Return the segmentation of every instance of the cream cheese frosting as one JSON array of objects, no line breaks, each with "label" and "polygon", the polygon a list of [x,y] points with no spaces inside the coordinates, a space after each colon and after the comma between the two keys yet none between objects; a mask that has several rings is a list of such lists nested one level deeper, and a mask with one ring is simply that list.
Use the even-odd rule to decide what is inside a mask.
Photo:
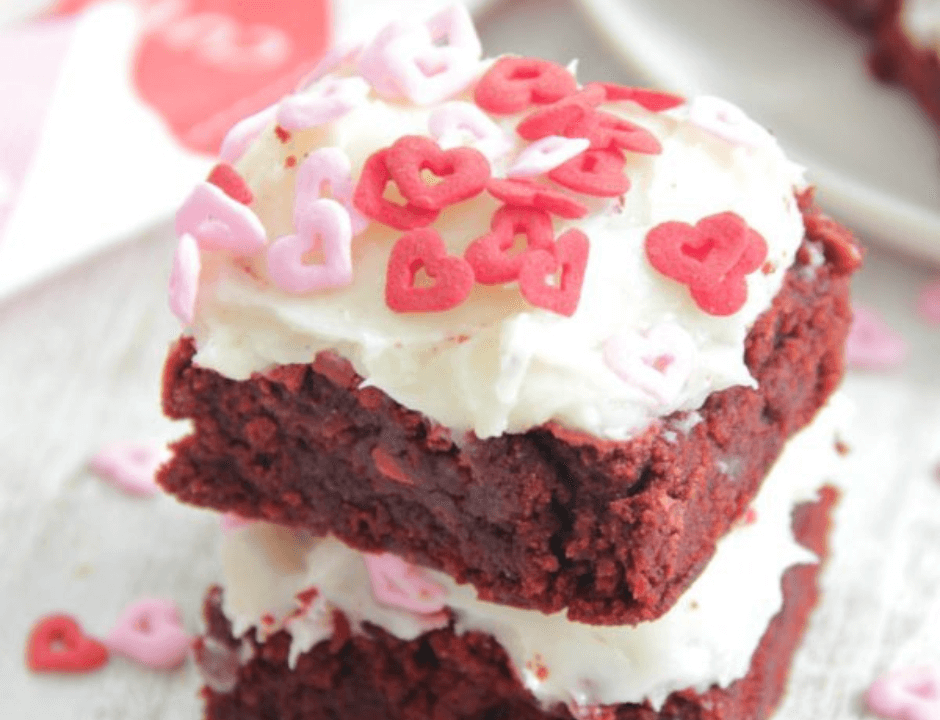
[{"label": "cream cheese frosting", "polygon": [[[782,606],[781,575],[790,565],[818,562],[814,555],[794,541],[790,524],[794,505],[814,498],[816,489],[824,483],[839,484],[840,460],[834,446],[848,409],[837,395],[808,428],[795,435],[766,479],[752,506],[756,520],[733,529],[719,544],[712,561],[671,610],[657,620],[630,627],[591,626],[567,620],[563,612],[552,615],[479,601],[471,585],[457,585],[445,574],[425,570],[426,576],[444,590],[445,602],[455,613],[457,633],[480,631],[493,635],[506,650],[524,685],[546,706],[559,702],[580,706],[649,701],[658,708],[671,692],[690,687],[701,693],[714,684],[725,687],[746,674],[752,655],[769,622]],[[255,627],[261,638],[284,627],[292,634],[291,661],[332,634],[332,608],[342,609],[356,629],[368,621],[407,641],[441,624],[439,616],[417,614],[376,600],[363,555],[330,538],[312,538],[302,533],[259,522],[227,534],[223,547],[225,582],[224,610],[238,636]],[[317,588],[317,601],[298,614],[296,596],[309,588]]]},{"label": "cream cheese frosting", "polygon": [[[263,259],[202,250],[197,304],[191,330],[197,341],[196,363],[238,380],[281,364],[310,362],[319,351],[332,350],[347,358],[367,385],[378,387],[397,401],[459,432],[470,431],[483,438],[524,430],[551,421],[607,439],[626,439],[672,411],[697,409],[711,393],[734,385],[756,385],[744,362],[744,339],[757,317],[770,306],[805,234],[793,193],[804,186],[803,169],[787,160],[774,139],[738,112],[697,99],[665,112],[652,112],[633,102],[607,102],[599,108],[649,130],[663,146],[660,155],[626,154],[626,173],[632,186],[625,195],[610,200],[578,196],[591,210],[580,220],[553,219],[556,237],[574,227],[585,233],[591,246],[577,312],[568,317],[528,305],[515,285],[477,286],[457,309],[433,313],[397,313],[387,307],[382,290],[392,245],[403,233],[373,221],[352,240],[352,282],[344,287],[301,295],[286,293],[272,283]],[[445,101],[423,106],[384,97],[357,84],[364,96],[342,117],[309,129],[293,131],[287,143],[271,119],[235,165],[255,195],[251,207],[263,223],[268,242],[294,232],[293,213],[297,168],[289,166],[321,148],[338,148],[348,156],[354,180],[370,155],[405,135],[439,135],[442,147],[485,143],[461,126],[441,132],[440,110],[455,102],[473,108],[472,86]],[[644,255],[644,238],[652,227],[671,220],[693,224],[707,216],[731,211],[764,237],[769,250],[764,268],[747,276],[747,302],[736,312],[722,318],[702,312],[690,298],[687,288],[655,271]],[[628,379],[611,367],[611,341],[628,348],[676,337],[684,361],[675,365],[665,393]],[[474,239],[486,233],[499,201],[486,193],[445,209],[434,224],[452,254],[459,256]],[[493,118],[503,133],[488,145],[493,177],[505,177],[527,144],[513,131],[525,114]],[[349,63],[318,82],[334,82],[354,73]],[[493,61],[479,61],[476,76],[482,75]],[[677,348],[658,348],[672,357]],[[737,132],[721,132],[722,122]],[[316,91],[317,82],[299,94]]]}]

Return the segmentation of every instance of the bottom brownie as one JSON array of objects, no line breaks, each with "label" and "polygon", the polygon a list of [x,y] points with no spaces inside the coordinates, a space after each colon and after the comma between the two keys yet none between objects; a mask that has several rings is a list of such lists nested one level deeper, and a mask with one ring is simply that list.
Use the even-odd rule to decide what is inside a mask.
[{"label": "bottom brownie", "polygon": [[[204,604],[208,631],[196,654],[209,685],[204,690],[207,720],[350,720],[364,718],[372,720],[572,720],[654,720],[755,720],[767,717],[781,699],[791,659],[818,595],[819,565],[792,566],[783,577],[783,606],[765,631],[746,675],[726,688],[715,687],[702,694],[689,690],[672,693],[658,712],[647,703],[577,709],[561,705],[543,709],[514,672],[503,648],[489,635],[478,632],[455,633],[453,624],[404,642],[376,626],[366,625],[362,633],[353,633],[343,614],[336,613],[333,636],[299,657],[293,670],[288,664],[291,636],[282,630],[260,644],[252,631],[243,642],[233,637],[231,625],[222,610],[222,589],[211,589]],[[797,540],[822,558],[826,556],[828,517],[838,493],[825,487],[817,501],[798,506],[793,515],[793,530]]]}]

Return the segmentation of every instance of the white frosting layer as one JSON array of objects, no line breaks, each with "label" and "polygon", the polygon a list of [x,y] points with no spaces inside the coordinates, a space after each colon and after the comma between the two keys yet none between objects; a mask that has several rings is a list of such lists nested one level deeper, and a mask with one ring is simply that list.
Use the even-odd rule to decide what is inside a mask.
[{"label": "white frosting layer", "polygon": [[[781,574],[793,564],[816,562],[815,556],[794,541],[790,527],[792,507],[813,497],[820,484],[837,482],[838,458],[833,446],[846,409],[837,397],[821,413],[812,426],[792,439],[752,505],[757,521],[738,527],[721,541],[712,562],[669,612],[657,620],[632,627],[592,626],[568,621],[562,613],[550,615],[478,601],[471,586],[457,586],[446,574],[427,572],[447,593],[447,604],[456,612],[456,632],[476,630],[492,634],[507,651],[520,677],[538,699],[547,705],[560,702],[584,705],[642,702],[646,698],[657,708],[671,692],[691,686],[700,692],[715,684],[725,686],[746,674],[753,653],[772,616],[781,608]],[[413,639],[437,624],[435,619],[377,603],[362,556],[333,539],[316,539],[260,522],[229,534],[224,542],[225,611],[238,635],[255,626],[264,633],[286,626],[293,635],[291,660],[331,634],[331,608],[341,608],[356,628],[366,620],[403,639]],[[311,611],[291,619],[297,593],[314,586],[320,593]],[[540,663],[548,671],[542,679],[535,670]],[[266,613],[274,622],[260,623]]]},{"label": "white frosting layer", "polygon": [[[441,313],[397,314],[384,301],[385,271],[392,245],[402,233],[375,222],[353,240],[353,283],[346,288],[300,296],[287,295],[270,284],[262,257],[247,260],[222,253],[203,253],[203,270],[193,331],[198,345],[197,362],[238,380],[281,363],[309,362],[319,350],[331,349],[349,359],[359,374],[399,402],[459,431],[473,430],[480,438],[521,431],[551,420],[608,439],[625,439],[673,410],[698,408],[710,393],[735,385],[755,385],[743,361],[743,340],[757,317],[769,306],[803,236],[802,218],[794,200],[794,188],[803,186],[802,169],[789,162],[766,131],[751,132],[746,144],[737,144],[690,121],[689,105],[657,115],[628,102],[600,106],[651,131],[663,145],[663,153],[653,156],[627,153],[626,172],[633,186],[623,198],[607,201],[582,196],[593,212],[581,221],[555,219],[556,237],[569,227],[579,227],[590,239],[590,253],[580,305],[572,318],[528,306],[516,286],[475,286],[468,300],[456,309]],[[266,226],[269,242],[291,232],[296,170],[284,166],[288,155],[301,159],[319,147],[339,147],[349,155],[355,180],[368,156],[406,134],[429,135],[428,117],[435,109],[384,101],[373,96],[338,121],[297,133],[284,145],[269,126],[237,165],[257,197],[252,207]],[[695,223],[707,215],[735,211],[768,241],[768,272],[757,271],[747,276],[748,298],[744,307],[729,317],[712,317],[695,306],[686,287],[656,272],[645,259],[644,235],[665,220]],[[614,336],[639,337],[664,324],[685,330],[696,350],[687,375],[665,396],[625,380],[604,363],[604,344]],[[486,233],[498,202],[486,194],[445,210],[435,224],[453,254],[460,255],[472,240]],[[500,120],[513,149],[493,163],[493,175],[502,177],[526,144],[513,133],[521,115]],[[473,143],[469,134],[449,134],[446,144]],[[469,91],[455,100],[472,101]]]},{"label": "white frosting layer", "polygon": [[925,47],[932,47],[940,53],[940,3],[936,0],[907,0],[902,4],[901,15],[901,24],[910,37]]}]

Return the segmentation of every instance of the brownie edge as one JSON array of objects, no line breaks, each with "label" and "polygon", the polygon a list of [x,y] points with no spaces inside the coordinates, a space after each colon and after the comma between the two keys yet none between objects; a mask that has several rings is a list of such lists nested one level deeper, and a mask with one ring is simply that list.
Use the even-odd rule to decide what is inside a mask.
[{"label": "brownie edge", "polygon": [[376,388],[363,388],[348,362],[324,353],[311,364],[281,366],[238,382],[193,364],[194,341],[183,337],[171,350],[164,373],[164,410],[171,418],[192,418],[195,432],[174,445],[174,459],[159,472],[160,485],[185,502],[335,536],[361,551],[390,551],[474,585],[483,599],[552,613],[567,608],[570,619],[597,624],[631,624],[663,615],[705,566],[720,538],[746,509],[789,436],[808,423],[838,383],[843,373],[843,346],[850,322],[849,277],[861,255],[848,232],[818,212],[808,192],[799,197],[808,235],[771,308],[761,315],[746,338],[745,359],[758,388],[735,387],[712,394],[696,415],[677,412],[627,442],[609,442],[551,425],[493,438],[457,437],[425,416],[403,407]]},{"label": "brownie edge", "polygon": [[[360,633],[353,633],[344,617],[338,614],[334,635],[300,656],[294,669],[287,666],[291,637],[283,630],[261,644],[249,633],[246,640],[254,656],[235,670],[227,692],[205,687],[206,720],[255,720],[262,717],[283,720],[494,720],[573,720],[572,712],[562,704],[545,710],[515,676],[507,655],[492,637],[475,631],[456,636],[452,626],[424,634],[412,641],[403,641],[370,624]],[[703,694],[688,690],[672,693],[658,712],[648,704],[626,704],[587,709],[578,715],[579,720],[756,720],[767,718],[782,698],[791,661],[818,596],[817,583],[821,565],[801,565],[790,568],[783,576],[783,605],[762,636],[747,675],[725,688],[714,686]],[[829,515],[838,493],[825,487],[817,501],[799,506],[793,516],[794,533],[800,542],[825,558]],[[209,630],[207,638],[235,658],[240,642],[231,636],[231,626],[221,610],[222,591],[216,587],[207,594],[204,610]]]}]

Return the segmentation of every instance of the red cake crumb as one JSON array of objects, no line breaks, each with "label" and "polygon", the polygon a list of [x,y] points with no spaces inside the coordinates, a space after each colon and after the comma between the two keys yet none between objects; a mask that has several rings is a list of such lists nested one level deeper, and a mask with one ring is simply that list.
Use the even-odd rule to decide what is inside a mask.
[{"label": "red cake crumb", "polygon": [[[452,625],[405,642],[368,623],[361,633],[351,634],[348,622],[342,622],[331,640],[324,641],[300,656],[293,671],[286,663],[292,638],[283,630],[260,644],[251,632],[248,637],[255,651],[252,659],[239,668],[237,683],[231,691],[204,690],[207,706],[206,720],[254,720],[265,717],[299,720],[507,720],[573,720],[572,710],[560,704],[546,710],[520,683],[505,652],[493,637],[479,632],[456,634]],[[784,691],[790,663],[818,595],[819,565],[801,565],[790,568],[783,576],[783,607],[770,623],[757,648],[747,674],[725,689],[714,686],[702,695],[690,689],[672,693],[658,713],[648,703],[589,707],[593,715],[578,712],[577,717],[601,717],[613,720],[764,720],[775,709]],[[825,488],[818,501],[799,506],[792,517],[796,539],[822,557],[826,556],[829,513],[837,498],[836,490]],[[204,608],[210,640],[233,651],[239,646],[221,609],[221,589],[215,588],[208,594]]]}]

